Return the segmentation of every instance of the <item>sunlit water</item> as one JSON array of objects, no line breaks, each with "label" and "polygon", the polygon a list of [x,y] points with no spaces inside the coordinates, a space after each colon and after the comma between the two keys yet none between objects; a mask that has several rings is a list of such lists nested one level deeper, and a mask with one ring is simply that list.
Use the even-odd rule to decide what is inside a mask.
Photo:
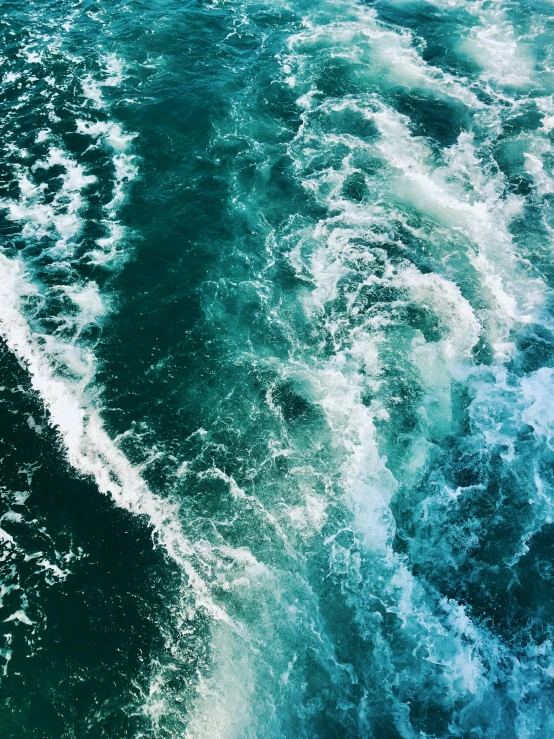
[{"label": "sunlit water", "polygon": [[554,251],[554,5],[546,0],[218,1],[162,0],[6,0],[1,4],[0,359],[0,734],[7,739],[141,739],[547,739],[554,736]]}]

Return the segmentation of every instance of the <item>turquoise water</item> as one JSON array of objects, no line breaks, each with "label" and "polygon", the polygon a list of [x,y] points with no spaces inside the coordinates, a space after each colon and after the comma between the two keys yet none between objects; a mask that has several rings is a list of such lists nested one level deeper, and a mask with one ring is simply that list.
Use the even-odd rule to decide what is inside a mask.
[{"label": "turquoise water", "polygon": [[336,0],[281,2],[158,0],[5,0],[0,6],[0,227],[3,235],[0,256],[0,735],[7,738],[292,739],[547,739],[554,735],[554,471],[554,5],[546,0]]}]

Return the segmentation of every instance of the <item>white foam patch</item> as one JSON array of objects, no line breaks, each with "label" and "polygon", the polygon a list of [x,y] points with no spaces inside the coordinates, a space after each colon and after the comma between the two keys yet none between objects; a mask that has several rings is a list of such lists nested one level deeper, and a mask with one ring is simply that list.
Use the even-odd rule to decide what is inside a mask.
[{"label": "white foam patch", "polygon": [[95,175],[85,175],[84,168],[72,159],[61,149],[53,146],[49,151],[47,159],[37,162],[34,166],[35,169],[40,168],[48,169],[58,165],[63,167],[66,171],[63,184],[64,189],[69,192],[74,192],[79,191],[96,181]]},{"label": "white foam patch", "polygon": [[524,400],[527,406],[522,415],[523,422],[531,426],[536,434],[544,439],[549,447],[554,450],[554,369],[545,367],[540,369],[528,376],[523,378],[521,382],[521,388]]},{"label": "white foam patch", "polygon": [[30,428],[35,431],[38,435],[41,435],[43,430],[41,425],[36,422],[32,415],[28,415],[27,422]]},{"label": "white foam patch", "polygon": [[211,645],[217,655],[210,677],[206,679],[201,676],[197,688],[197,697],[192,715],[183,735],[185,739],[239,739],[247,734],[252,725],[256,723],[252,705],[257,688],[256,679],[248,654],[241,645],[236,644],[232,633],[218,625],[212,627]]},{"label": "white foam patch", "polygon": [[114,182],[111,201],[105,206],[106,218],[104,222],[108,235],[97,240],[98,249],[92,250],[89,255],[90,264],[107,267],[114,266],[120,266],[125,259],[125,255],[121,249],[125,234],[125,230],[117,219],[119,209],[125,202],[129,183],[137,177],[138,172],[135,155],[128,151],[131,143],[137,134],[124,133],[120,125],[112,121],[92,122],[77,119],[77,130],[80,134],[91,136],[103,142],[106,147],[113,151],[112,160],[114,171]]},{"label": "white foam patch", "polygon": [[119,87],[125,78],[125,61],[114,53],[112,53],[105,56],[103,60],[103,69],[105,78],[102,84],[111,87]]},{"label": "white foam patch", "polygon": [[521,87],[530,85],[533,72],[533,58],[522,40],[517,37],[513,27],[508,20],[503,3],[497,1],[490,3],[478,2],[465,4],[467,8],[479,18],[479,25],[475,26],[462,44],[462,49],[483,68],[483,78],[502,87]]},{"label": "white foam patch", "polygon": [[414,268],[408,268],[400,273],[397,279],[398,283],[407,287],[414,301],[420,306],[427,307],[440,318],[447,330],[447,338],[435,343],[440,344],[446,361],[460,361],[464,359],[471,359],[471,351],[478,341],[481,331],[481,326],[470,304],[463,296],[459,287],[436,273],[422,274]]},{"label": "white foam patch", "polygon": [[464,30],[459,41],[459,50],[482,67],[482,79],[487,83],[491,82],[501,88],[508,87],[524,87],[529,85],[533,77],[534,60],[530,49],[526,43],[527,39],[518,37],[514,28],[509,19],[509,6],[501,0],[424,0],[444,10],[463,9],[478,22],[468,30]]},{"label": "white foam patch", "polygon": [[96,108],[102,108],[104,105],[104,101],[101,88],[96,80],[90,74],[81,81],[82,92],[85,98],[91,101]]},{"label": "white foam patch", "polygon": [[94,137],[102,137],[107,144],[116,152],[122,152],[126,151],[130,143],[137,135],[124,133],[120,125],[112,121],[99,121],[91,122],[79,119],[76,122],[78,132],[84,134]]},{"label": "white foam patch", "polygon": [[534,181],[538,194],[542,196],[543,195],[554,193],[554,177],[546,170],[543,162],[539,156],[531,153],[525,153],[525,170],[530,174]]},{"label": "white foam patch", "polygon": [[85,98],[91,101],[94,107],[100,109],[105,108],[107,104],[104,98],[102,87],[119,87],[125,78],[125,61],[114,53],[103,56],[102,62],[101,79],[88,74],[81,82],[82,91]]},{"label": "white foam patch", "polygon": [[[334,239],[349,240],[348,230],[355,226],[372,232],[371,221],[383,220],[383,207],[375,204],[370,212],[366,205],[356,206],[339,196],[346,177],[357,170],[354,161],[365,152],[383,157],[389,168],[389,183],[374,177],[369,187],[378,189],[382,198],[390,198],[390,189],[396,198],[407,201],[434,219],[439,218],[452,235],[461,234],[473,245],[466,254],[480,278],[482,294],[494,310],[494,317],[487,322],[488,337],[500,360],[514,354],[509,332],[516,323],[541,322],[546,289],[541,279],[527,277],[525,265],[519,258],[510,229],[511,221],[522,212],[523,198],[508,194],[506,181],[500,171],[484,164],[476,150],[472,133],[462,133],[455,145],[442,152],[443,163],[436,163],[436,155],[426,141],[410,134],[409,119],[381,102],[373,95],[320,101],[318,91],[313,88],[296,101],[303,108],[301,125],[294,143],[295,166],[299,172],[323,150],[341,146],[349,151],[343,160],[341,169],[329,167],[304,179],[304,187],[323,201],[343,212],[334,220],[348,220],[348,227],[341,233],[339,228],[330,229],[326,244],[310,256],[311,269],[317,269],[318,258],[326,275],[326,283],[316,275],[316,296],[324,302],[331,298],[349,268],[343,260],[335,259],[331,271],[329,252],[335,253]],[[322,114],[332,116],[344,110],[349,110],[376,122],[382,138],[376,143],[349,135],[322,133],[312,130],[312,118]],[[494,134],[498,126],[497,107],[477,112],[482,124]],[[310,78],[312,72],[305,45],[299,44],[297,67]],[[544,176],[540,186],[547,188],[551,185]]]},{"label": "white foam patch", "polygon": [[327,13],[305,20],[307,30],[294,35],[289,39],[288,44],[291,53],[283,58],[284,71],[291,86],[295,86],[298,79],[306,76],[303,67],[305,60],[301,58],[304,48],[311,49],[318,45],[326,55],[332,50],[332,58],[345,58],[351,63],[366,67],[368,78],[382,80],[383,74],[390,84],[397,84],[411,88],[429,90],[439,97],[456,99],[470,108],[482,108],[483,104],[469,87],[467,80],[460,79],[425,62],[415,47],[415,40],[409,31],[404,29],[400,32],[392,30],[379,21],[377,11],[344,1],[341,5],[341,14],[344,19],[339,21],[331,20]]},{"label": "white foam patch", "polygon": [[18,610],[10,615],[10,616],[3,621],[6,623],[15,621],[29,626],[33,625],[33,621],[29,618],[23,610]]},{"label": "white foam patch", "polygon": [[[446,155],[447,167],[434,166],[432,155],[424,142],[413,138],[409,131],[405,117],[383,105],[372,117],[378,125],[382,138],[377,147],[390,165],[402,174],[402,179],[398,181],[397,191],[402,198],[412,203],[425,212],[439,218],[447,225],[462,232],[478,249],[468,255],[477,272],[481,275],[483,287],[493,300],[497,318],[496,337],[492,336],[492,342],[499,358],[507,358],[513,350],[508,338],[510,329],[516,323],[541,322],[541,314],[546,292],[544,283],[538,278],[529,278],[518,259],[509,225],[512,219],[521,212],[522,200],[515,196],[505,195],[505,185],[501,175],[485,178],[473,148],[471,135],[462,134],[458,142]],[[472,188],[469,192],[461,187],[465,181]]]},{"label": "white foam patch", "polygon": [[538,109],[543,115],[541,122],[541,127],[545,134],[549,134],[554,128],[554,95],[535,98],[535,103]]},{"label": "white foam patch", "polygon": [[[48,235],[57,236],[56,247],[60,253],[71,255],[74,245],[74,241],[82,229],[83,223],[80,215],[85,202],[82,192],[96,181],[96,177],[85,173],[84,167],[76,162],[60,148],[51,147],[46,159],[38,161],[31,169],[26,170],[20,169],[18,181],[21,196],[19,200],[0,200],[0,206],[7,209],[9,219],[23,224],[22,237],[41,238]],[[48,185],[36,186],[31,180],[32,172],[38,169],[50,169],[57,166],[62,167],[65,171],[60,177],[62,185],[51,202],[47,202],[45,195]]]},{"label": "white foam patch", "polygon": [[107,314],[108,310],[105,299],[101,295],[97,284],[93,282],[89,282],[84,285],[60,286],[60,290],[64,292],[79,309],[78,318],[79,322],[83,325],[90,323],[95,323]]},{"label": "white foam patch", "polygon": [[427,431],[435,440],[453,432],[452,389],[452,382],[460,373],[460,364],[468,365],[472,360],[472,351],[479,339],[482,328],[469,302],[464,298],[456,285],[437,274],[427,274],[423,275],[413,268],[409,268],[399,274],[398,283],[406,286],[415,304],[428,310],[434,315],[438,316],[446,338],[427,343],[421,336],[412,340],[412,363],[419,369],[419,374],[427,393],[421,404],[421,415]]}]

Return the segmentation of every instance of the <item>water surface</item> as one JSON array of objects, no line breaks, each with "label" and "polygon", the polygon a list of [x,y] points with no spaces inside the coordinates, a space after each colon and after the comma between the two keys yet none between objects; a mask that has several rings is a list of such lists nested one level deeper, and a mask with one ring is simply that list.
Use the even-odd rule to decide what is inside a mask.
[{"label": "water surface", "polygon": [[10,739],[93,739],[545,739],[554,734],[553,648],[554,508],[554,149],[554,5],[546,0],[323,0],[208,2],[184,0],[4,0],[1,6],[0,115],[0,546],[0,734]]}]

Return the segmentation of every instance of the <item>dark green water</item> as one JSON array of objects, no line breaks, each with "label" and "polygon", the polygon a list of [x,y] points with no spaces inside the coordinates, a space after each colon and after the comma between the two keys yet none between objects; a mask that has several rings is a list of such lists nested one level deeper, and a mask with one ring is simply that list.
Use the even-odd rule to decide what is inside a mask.
[{"label": "dark green water", "polygon": [[493,0],[191,2],[184,0],[5,0],[0,5],[0,626],[0,736],[4,739],[147,739],[548,739],[554,735],[554,333],[554,35],[552,2]]}]

